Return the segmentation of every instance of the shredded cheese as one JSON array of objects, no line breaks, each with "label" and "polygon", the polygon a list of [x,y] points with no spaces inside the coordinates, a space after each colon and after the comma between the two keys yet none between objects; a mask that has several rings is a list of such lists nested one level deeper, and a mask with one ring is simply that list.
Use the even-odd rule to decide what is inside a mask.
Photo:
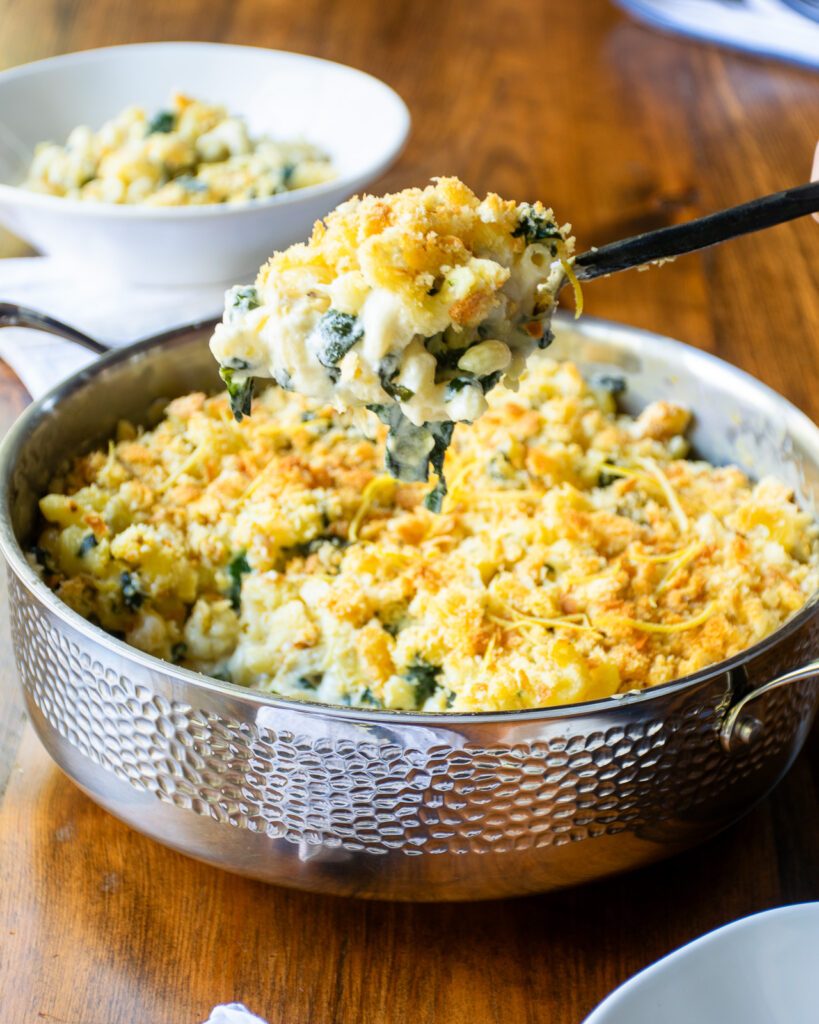
[{"label": "shredded cheese", "polygon": [[351,542],[358,540],[358,532],[366,515],[372,506],[382,496],[386,502],[390,501],[396,488],[396,482],[394,478],[383,475],[374,478],[368,483],[363,492],[361,502],[351,522],[348,535]]},{"label": "shredded cheese", "polygon": [[661,593],[669,589],[679,577],[685,568],[699,556],[705,548],[705,543],[696,543],[691,545],[688,549],[684,550],[668,573],[657,587],[656,593]]},{"label": "shredded cheese", "polygon": [[682,507],[678,498],[666,475],[656,462],[650,459],[642,459],[641,462],[651,474],[660,486],[682,534],[688,533],[690,526],[688,518]]},{"label": "shredded cheese", "polygon": [[519,625],[530,625],[539,626],[547,629],[562,628],[584,632],[600,632],[594,626],[585,621],[583,615],[571,615],[548,618],[526,614],[506,604],[502,609],[513,617],[512,620],[504,619],[498,616],[489,615],[492,621],[505,626],[514,628]]},{"label": "shredded cheese", "polygon": [[661,634],[673,634],[693,629],[702,625],[714,614],[715,608],[714,602],[710,602],[699,614],[687,620],[675,623],[660,623],[643,621],[621,616],[601,616],[595,621],[602,625],[608,623],[628,626],[643,632]]},{"label": "shredded cheese", "polygon": [[575,319],[579,318],[583,312],[584,304],[582,289],[578,279],[570,262],[564,258],[560,258],[560,262],[565,273],[571,284],[573,290],[575,301]]}]

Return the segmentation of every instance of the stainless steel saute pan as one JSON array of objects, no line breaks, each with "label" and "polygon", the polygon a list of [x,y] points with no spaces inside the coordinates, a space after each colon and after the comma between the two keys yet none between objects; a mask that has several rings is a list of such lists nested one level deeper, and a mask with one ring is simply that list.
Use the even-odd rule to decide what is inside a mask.
[{"label": "stainless steel saute pan", "polygon": [[[279,699],[198,675],[134,650],[73,613],[41,582],[24,557],[37,529],[37,501],[61,461],[111,436],[119,417],[142,420],[155,399],[219,386],[205,325],[163,335],[106,355],[31,406],[12,428],[0,452],[0,547],[7,558],[15,653],[29,713],[41,740],[64,771],[97,802],[133,827],[193,857],[269,882],[337,894],[412,900],[479,899],[542,891],[582,882],[660,859],[706,838],[741,816],[780,780],[803,745],[819,700],[819,619],[815,600],[769,638],[739,656],[682,680],[637,693],[561,708],[488,714],[428,715],[329,707]],[[819,428],[764,385],[717,359],[670,340],[612,323],[584,320],[578,327],[559,321],[553,353],[573,358],[585,370],[619,372],[629,381],[624,404],[635,409],[660,396],[683,402],[697,413],[692,439],[699,453],[716,462],[735,461],[756,477],[773,471],[793,486],[801,503],[814,512],[819,508]]]}]

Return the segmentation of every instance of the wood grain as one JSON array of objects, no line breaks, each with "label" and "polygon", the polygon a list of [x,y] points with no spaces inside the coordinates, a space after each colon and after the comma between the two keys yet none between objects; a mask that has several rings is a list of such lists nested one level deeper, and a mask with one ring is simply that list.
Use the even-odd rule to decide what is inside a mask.
[{"label": "wood grain", "polygon": [[[705,930],[765,907],[819,897],[819,745],[816,734],[786,781],[741,824],[691,854],[625,878],[566,893],[493,905],[411,906],[354,903],[277,890],[226,875],[158,847],[97,809],[52,766],[31,734],[26,734],[0,808],[0,985],[4,1024],[131,1024],[186,1024],[204,1019],[214,1002],[239,998],[274,1024],[404,1022],[577,1024],[596,1002],[631,973]],[[124,4],[111,0],[0,0],[0,67],[97,45],[167,38],[213,39],[300,50],[353,64],[386,79],[406,97],[414,118],[413,136],[400,162],[375,186],[379,190],[421,183],[434,174],[457,173],[474,187],[552,203],[560,219],[572,219],[581,249],[773,192],[806,179],[819,125],[819,78],[805,71],[654,34],[629,22],[604,0],[448,0],[335,0],[185,0]],[[594,283],[586,288],[587,311],[674,335],[745,367],[816,417],[819,412],[819,228],[807,220],[651,271]],[[8,641],[0,635],[0,790],[3,758],[19,734]],[[24,395],[9,373],[0,374],[0,426],[21,407]],[[22,251],[8,236],[0,245],[4,254]]]}]

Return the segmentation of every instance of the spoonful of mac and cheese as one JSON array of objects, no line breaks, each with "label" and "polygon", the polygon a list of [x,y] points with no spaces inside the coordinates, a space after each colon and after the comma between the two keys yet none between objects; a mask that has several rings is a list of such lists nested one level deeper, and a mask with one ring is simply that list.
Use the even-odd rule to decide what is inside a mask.
[{"label": "spoonful of mac and cheese", "polygon": [[573,239],[542,204],[519,204],[490,193],[483,201],[456,178],[440,178],[425,189],[412,188],[389,196],[352,198],[316,225],[310,240],[274,255],[260,273],[254,287],[235,287],[227,293],[225,314],[210,341],[238,419],[250,412],[254,377],[272,377],[282,386],[343,409],[367,408],[388,425],[387,470],[403,481],[427,480],[431,465],[439,479],[426,501],[436,511],[447,491],[441,465],[456,422],[475,421],[487,408],[485,394],[500,382],[514,387],[533,349],[547,347],[552,339],[550,324],[558,292],[570,270]]},{"label": "spoonful of mac and cheese", "polygon": [[551,320],[562,285],[571,280],[579,300],[578,282],[670,258],[819,210],[819,183],[805,184],[691,221],[592,249],[574,258],[570,225],[559,226],[551,210],[542,205],[511,202],[491,193],[482,200],[456,178],[437,178],[432,185],[380,197],[366,196],[349,200],[316,225],[309,241],[275,254],[261,270],[254,286],[229,289],[224,316],[210,341],[238,419],[250,412],[254,377],[272,377],[283,387],[340,409],[367,408],[388,426],[385,468],[400,481],[424,481],[433,468],[439,480],[425,500],[428,508],[439,512],[446,490],[442,465],[456,422],[474,422],[487,409],[486,394],[500,382],[514,389],[531,352],[552,342]]}]

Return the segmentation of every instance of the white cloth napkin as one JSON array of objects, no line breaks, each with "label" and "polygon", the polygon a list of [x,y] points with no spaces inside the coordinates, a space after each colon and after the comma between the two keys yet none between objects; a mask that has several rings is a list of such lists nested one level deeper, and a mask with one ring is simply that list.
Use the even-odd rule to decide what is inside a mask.
[{"label": "white cloth napkin", "polygon": [[[0,259],[0,300],[28,306],[64,321],[102,342],[116,346],[193,321],[221,314],[226,284],[184,288],[131,287],[100,282],[86,277],[72,277],[65,267],[45,257]],[[11,365],[33,397],[37,398],[63,379],[94,359],[93,354],[75,345],[41,332],[17,327],[0,329],[0,357]]]},{"label": "white cloth napkin", "polygon": [[747,51],[819,67],[819,23],[799,13],[781,0],[658,0],[614,0],[618,5],[641,20],[656,27]]},{"label": "white cloth napkin", "polygon": [[208,1020],[203,1024],[267,1024],[262,1019],[252,1013],[240,1003],[232,1003],[214,1007]]}]

